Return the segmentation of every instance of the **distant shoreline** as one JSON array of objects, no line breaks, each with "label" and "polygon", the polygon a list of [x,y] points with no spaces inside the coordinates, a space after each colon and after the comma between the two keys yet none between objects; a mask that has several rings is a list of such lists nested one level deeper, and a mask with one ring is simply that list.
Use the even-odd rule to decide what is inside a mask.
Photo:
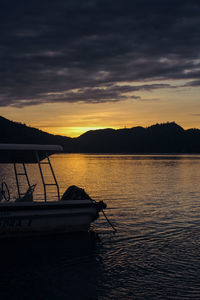
[{"label": "distant shoreline", "polygon": [[49,134],[49,133],[27,126],[24,124],[13,122],[0,116],[0,127],[4,129],[0,133],[0,143],[29,144],[61,145],[66,153],[107,154],[105,153],[120,155],[177,155],[200,154],[200,129],[184,129],[175,122],[156,124],[146,128],[141,127],[137,127],[122,129],[105,129],[88,131],[77,138],[72,138]]},{"label": "distant shoreline", "polygon": [[181,156],[190,155],[188,156],[195,155],[200,155],[200,151],[199,153],[112,153],[94,152],[62,152],[63,153],[58,153],[55,155],[70,154],[79,154],[96,155],[133,155],[138,156],[136,155],[145,156],[150,156],[148,155],[157,156]]}]

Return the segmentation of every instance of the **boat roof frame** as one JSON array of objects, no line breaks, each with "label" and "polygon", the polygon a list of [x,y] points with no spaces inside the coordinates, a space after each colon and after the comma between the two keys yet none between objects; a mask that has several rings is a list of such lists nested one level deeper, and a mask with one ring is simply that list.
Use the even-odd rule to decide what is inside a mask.
[{"label": "boat roof frame", "polygon": [[53,154],[58,153],[62,153],[63,151],[63,147],[59,145],[51,145],[29,144],[7,144],[3,143],[5,144],[0,144],[0,163],[38,163],[38,158],[41,162],[44,158],[48,157]]},{"label": "boat roof frame", "polygon": [[[0,163],[12,164],[14,165],[14,169],[19,199],[21,196],[19,181],[19,175],[24,175],[29,188],[30,188],[30,183],[25,164],[32,163],[37,164],[39,168],[40,174],[42,180],[44,195],[44,201],[47,202],[47,189],[46,191],[47,186],[55,186],[57,190],[57,196],[60,201],[60,195],[59,186],[52,166],[49,157],[52,154],[63,152],[62,146],[56,145],[49,145],[27,144],[0,144]],[[46,183],[44,177],[42,168],[42,164],[47,164],[53,177],[53,183]],[[17,164],[22,164],[23,168],[23,173],[17,171]],[[43,163],[42,160],[47,160]]]}]

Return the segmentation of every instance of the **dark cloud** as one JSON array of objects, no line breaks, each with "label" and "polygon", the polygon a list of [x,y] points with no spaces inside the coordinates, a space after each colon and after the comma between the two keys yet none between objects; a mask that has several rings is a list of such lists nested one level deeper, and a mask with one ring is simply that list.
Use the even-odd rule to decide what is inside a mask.
[{"label": "dark cloud", "polygon": [[195,81],[190,81],[183,86],[190,87],[199,87],[200,85],[200,80],[193,80]]},{"label": "dark cloud", "polygon": [[[82,88],[74,90],[59,91],[55,92],[49,92],[40,94],[39,93],[35,99],[31,97],[25,99],[25,98],[18,99],[14,98],[9,102],[9,105],[15,107],[22,107],[30,105],[34,105],[48,103],[61,102],[76,103],[74,102],[97,103],[112,102],[116,102],[129,99],[137,100],[141,100],[140,96],[131,94],[134,92],[141,91],[151,91],[155,89],[162,88],[174,88],[168,84],[157,84],[133,86],[129,85],[116,85],[106,84],[102,87]],[[2,106],[6,106],[7,100],[2,101]]]},{"label": "dark cloud", "polygon": [[[143,89],[147,90],[170,87],[165,85],[148,84],[148,81],[175,79],[187,79],[193,82],[189,86],[197,86],[200,78],[200,3],[196,0],[125,0],[100,0],[61,0],[57,1],[51,0],[18,1],[10,0],[0,4],[0,57],[1,61],[0,72],[0,106],[12,105],[17,107],[50,102],[75,102],[79,101],[97,103],[101,102],[116,101],[127,99],[127,93],[134,93],[142,89],[138,82],[147,82]],[[120,86],[124,81],[126,86]],[[134,99],[139,95],[132,95]],[[131,84],[135,83],[135,89]]]}]

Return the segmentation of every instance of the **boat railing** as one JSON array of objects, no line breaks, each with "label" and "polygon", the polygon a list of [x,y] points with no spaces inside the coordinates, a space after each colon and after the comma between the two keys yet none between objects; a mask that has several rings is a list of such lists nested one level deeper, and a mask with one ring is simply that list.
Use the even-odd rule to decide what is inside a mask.
[{"label": "boat railing", "polygon": [[22,170],[20,169],[19,168],[18,164],[14,163],[14,171],[16,180],[18,195],[19,199],[22,198],[23,195],[24,197],[24,193],[21,192],[19,181],[19,177],[23,176],[24,177],[26,182],[28,186],[29,189],[31,186],[28,175],[26,168],[26,167],[25,163],[20,164],[22,165]]},{"label": "boat railing", "polygon": [[[57,190],[57,196],[58,202],[60,199],[60,194],[59,187],[54,171],[49,158],[48,153],[46,153],[46,156],[44,160],[42,161],[40,161],[39,156],[37,150],[36,153],[36,157],[39,168],[40,173],[42,181],[44,193],[44,200],[46,203],[47,199],[47,186],[55,186]],[[44,165],[50,166],[49,167],[53,178],[53,182],[49,183],[46,183],[45,180],[42,167]]]},{"label": "boat railing", "polygon": [[[43,189],[44,201],[47,202],[47,186],[55,186],[57,191],[57,200],[60,200],[60,195],[59,186],[55,176],[53,168],[50,161],[49,156],[55,153],[59,153],[63,152],[62,146],[56,145],[49,145],[27,144],[0,144],[0,163],[10,164],[10,163],[14,165],[14,169],[15,179],[17,187],[18,199],[22,199],[29,189],[30,192],[32,185],[28,175],[27,168],[27,164],[37,164],[39,168],[40,176],[42,181]],[[46,182],[45,177],[43,165],[48,165],[51,175],[51,179],[52,178],[51,182]],[[23,184],[21,184],[21,179],[23,179]],[[24,193],[25,186],[27,187]]]},{"label": "boat railing", "polygon": [[[27,199],[27,201],[31,201],[32,198],[33,200],[33,194],[36,184],[32,185],[29,178],[26,164],[21,162],[15,163],[16,162],[13,163],[14,169],[15,179],[16,183],[18,196],[16,199],[17,202],[24,201]],[[36,164],[38,165],[41,179],[42,180],[43,190],[44,201],[47,202],[47,187],[54,186],[56,187],[57,193],[57,199],[59,202],[60,198],[60,194],[59,187],[53,168],[49,157],[47,152],[45,157],[42,161],[40,160],[38,152],[37,151],[35,152],[36,158]],[[52,182],[47,182],[45,181],[44,170],[43,166],[48,165],[51,174]],[[7,195],[9,192],[8,187],[6,183],[4,183],[4,185],[6,184],[6,188],[2,189],[6,191]],[[21,183],[20,178],[23,178],[23,184],[19,184]]]}]

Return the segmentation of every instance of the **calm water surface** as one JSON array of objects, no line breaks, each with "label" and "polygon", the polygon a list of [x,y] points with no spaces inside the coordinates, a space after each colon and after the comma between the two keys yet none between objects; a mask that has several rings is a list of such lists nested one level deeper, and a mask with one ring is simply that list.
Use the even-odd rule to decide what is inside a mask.
[{"label": "calm water surface", "polygon": [[[61,189],[61,195],[68,186],[74,184],[84,188],[94,200],[104,200],[108,206],[107,215],[118,231],[115,235],[102,215],[93,226],[93,230],[98,233],[98,237],[90,234],[56,237],[46,237],[23,239],[5,240],[1,241],[0,284],[0,299],[170,299],[200,299],[200,156],[196,155],[186,156],[146,156],[124,155],[88,155],[70,154],[52,156],[52,161]],[[41,198],[41,183],[38,178],[38,170],[34,170],[30,164],[28,170],[32,176],[32,184],[37,183],[35,194],[35,201]],[[13,198],[16,193],[11,187],[13,182],[8,173],[12,171],[11,167],[0,165],[1,177],[9,183]],[[49,196],[52,200],[53,190],[49,190]]]}]

